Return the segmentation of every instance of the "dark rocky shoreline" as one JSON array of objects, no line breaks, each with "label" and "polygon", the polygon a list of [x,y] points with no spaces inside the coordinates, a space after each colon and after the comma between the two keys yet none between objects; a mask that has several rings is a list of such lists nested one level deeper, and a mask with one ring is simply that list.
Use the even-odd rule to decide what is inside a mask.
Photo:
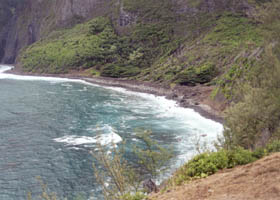
[{"label": "dark rocky shoreline", "polygon": [[48,74],[28,73],[22,72],[19,68],[14,68],[7,72],[8,73],[19,75],[40,76],[79,79],[83,80],[87,82],[104,86],[119,87],[132,91],[152,94],[158,96],[164,96],[168,99],[176,101],[179,106],[193,109],[200,114],[205,117],[223,124],[224,120],[221,114],[222,109],[220,107],[222,106],[217,106],[208,98],[213,88],[209,86],[200,86],[202,85],[192,87],[188,86],[176,86],[172,88],[168,85],[157,83],[147,82],[132,80],[128,80],[112,78],[104,77],[89,77],[78,74],[80,73],[58,74]]},{"label": "dark rocky shoreline", "polygon": [[127,89],[131,91],[146,93],[152,94],[158,96],[164,96],[168,99],[176,101],[179,106],[187,108],[191,108],[198,112],[203,116],[218,122],[223,123],[224,121],[219,112],[215,110],[208,105],[202,103],[203,99],[201,99],[203,90],[208,93],[209,88],[196,87],[178,86],[171,88],[167,86],[154,83],[137,81],[129,80],[124,80],[108,78],[91,78],[81,77],[79,78],[88,82],[100,85],[116,87],[121,87]]}]

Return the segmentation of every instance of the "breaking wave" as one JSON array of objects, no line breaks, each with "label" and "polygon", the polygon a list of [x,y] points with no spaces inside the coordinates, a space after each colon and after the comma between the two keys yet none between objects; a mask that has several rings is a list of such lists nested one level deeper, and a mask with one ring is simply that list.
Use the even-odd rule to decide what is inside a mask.
[{"label": "breaking wave", "polygon": [[122,138],[116,133],[113,130],[113,128],[107,125],[108,126],[105,126],[108,131],[108,128],[110,132],[108,133],[101,134],[93,137],[85,136],[69,135],[54,139],[54,141],[61,143],[65,143],[68,146],[75,146],[93,144],[100,144],[103,146],[114,144],[116,144],[122,142]]}]

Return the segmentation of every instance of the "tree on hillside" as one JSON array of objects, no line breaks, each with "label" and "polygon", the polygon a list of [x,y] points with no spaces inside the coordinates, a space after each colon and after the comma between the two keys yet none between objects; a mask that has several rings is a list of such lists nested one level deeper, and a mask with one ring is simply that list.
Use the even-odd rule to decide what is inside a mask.
[{"label": "tree on hillside", "polygon": [[244,91],[242,100],[229,108],[226,115],[226,128],[224,132],[225,140],[225,145],[228,149],[231,146],[241,146],[248,149],[255,149],[256,147],[263,146],[273,138],[280,138],[280,86],[280,61],[278,52],[280,48],[279,45],[271,44],[266,48],[263,58],[265,62],[258,70],[263,70],[260,76],[255,78],[250,84],[243,85],[239,91]]},{"label": "tree on hillside", "polygon": [[280,80],[280,18],[279,12],[280,6],[280,0],[273,0],[263,3],[257,7],[254,16],[257,21],[263,24],[264,29],[263,33],[266,40],[266,44],[261,58],[262,64],[253,67],[250,73],[254,75],[249,81],[240,80],[238,91],[240,92],[241,100],[237,103],[233,104],[227,111],[226,116],[226,127],[224,132],[225,142],[225,147],[230,148],[234,146],[241,146],[248,149],[255,149],[256,147],[263,146],[271,140],[276,138],[280,138]]}]

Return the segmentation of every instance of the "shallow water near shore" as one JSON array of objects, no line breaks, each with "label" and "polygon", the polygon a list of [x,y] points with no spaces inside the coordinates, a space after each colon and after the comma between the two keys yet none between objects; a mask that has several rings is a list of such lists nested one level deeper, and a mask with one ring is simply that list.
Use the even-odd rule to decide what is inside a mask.
[{"label": "shallow water near shore", "polygon": [[126,150],[130,150],[132,145],[140,142],[135,139],[135,128],[152,130],[152,137],[158,142],[168,148],[174,149],[176,156],[169,162],[171,172],[181,165],[195,153],[195,140],[202,135],[204,140],[210,143],[216,139],[217,135],[221,133],[223,128],[221,124],[202,117],[191,109],[178,107],[175,102],[167,100],[163,97],[157,97],[153,95],[133,92],[120,88],[102,87],[84,82],[86,81],[47,77],[22,76],[2,73],[10,68],[6,66],[0,66],[0,101],[1,105],[0,118],[0,199],[11,200],[17,200],[26,199],[28,190],[36,199],[42,190],[36,177],[40,176],[44,182],[48,184],[50,191],[55,192],[60,199],[66,198],[71,200],[80,195],[88,199],[100,199],[100,188],[94,180],[92,165],[93,159],[89,152],[95,148],[97,141],[104,145],[109,145],[113,142],[118,143],[126,140]]}]

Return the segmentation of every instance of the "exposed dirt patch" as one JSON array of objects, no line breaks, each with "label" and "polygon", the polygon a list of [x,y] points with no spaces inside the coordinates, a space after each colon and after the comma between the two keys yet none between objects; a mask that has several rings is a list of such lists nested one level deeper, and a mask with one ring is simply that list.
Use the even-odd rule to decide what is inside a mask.
[{"label": "exposed dirt patch", "polygon": [[224,170],[207,178],[198,180],[175,188],[163,194],[154,194],[149,198],[152,200],[280,200],[280,153],[276,153],[266,157],[253,163],[243,166],[239,166],[235,168]]}]

